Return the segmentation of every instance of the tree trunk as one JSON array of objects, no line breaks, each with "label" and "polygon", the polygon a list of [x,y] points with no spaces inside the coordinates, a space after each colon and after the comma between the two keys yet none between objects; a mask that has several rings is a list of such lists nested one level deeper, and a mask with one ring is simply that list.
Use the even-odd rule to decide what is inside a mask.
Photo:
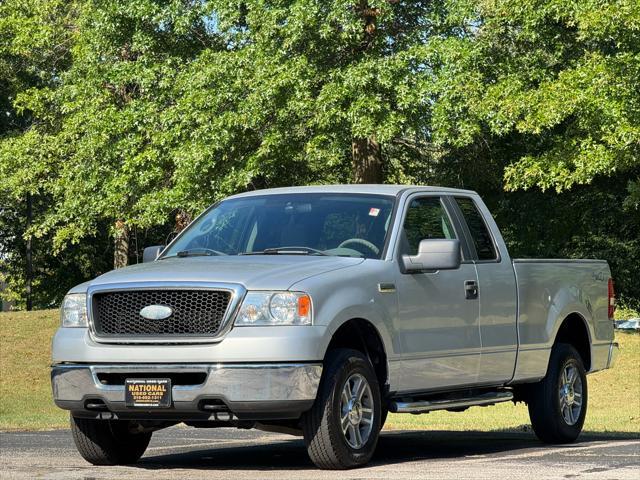
[{"label": "tree trunk", "polygon": [[187,227],[190,223],[192,219],[189,213],[184,210],[180,209],[176,215],[175,220],[175,233],[179,233]]},{"label": "tree trunk", "polygon": [[122,268],[128,265],[129,243],[129,230],[124,221],[119,219],[115,223],[114,250],[114,269]]},{"label": "tree trunk", "polygon": [[355,183],[368,184],[378,184],[383,182],[382,160],[380,147],[374,135],[366,138],[354,138],[352,142],[352,154],[353,178]]},{"label": "tree trunk", "polygon": [[[26,283],[25,287],[26,293],[26,310],[31,311],[33,307],[32,285],[33,275],[32,250],[32,236],[29,232],[26,242]],[[33,202],[31,193],[27,193],[26,231],[31,227],[33,214]]]}]

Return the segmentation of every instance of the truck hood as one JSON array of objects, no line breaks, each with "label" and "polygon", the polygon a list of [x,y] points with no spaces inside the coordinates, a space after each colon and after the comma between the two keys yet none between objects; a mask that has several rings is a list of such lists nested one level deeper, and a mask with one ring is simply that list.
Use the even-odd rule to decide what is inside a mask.
[{"label": "truck hood", "polygon": [[304,279],[334,270],[351,267],[362,263],[365,259],[344,257],[284,255],[266,255],[264,256],[244,256],[168,258],[111,271],[73,289],[75,291],[91,286],[133,282],[172,282],[219,282],[239,284],[250,290],[286,290],[292,285]]}]

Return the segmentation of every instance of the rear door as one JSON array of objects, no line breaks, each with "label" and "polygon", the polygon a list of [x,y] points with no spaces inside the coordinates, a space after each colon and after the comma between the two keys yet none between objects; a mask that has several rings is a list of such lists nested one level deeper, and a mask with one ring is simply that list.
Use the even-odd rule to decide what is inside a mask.
[{"label": "rear door", "polygon": [[[402,390],[406,392],[430,390],[472,384],[477,381],[480,356],[479,315],[479,303],[477,298],[466,298],[465,282],[477,281],[474,262],[466,261],[457,269],[415,273],[403,273],[398,269],[395,282],[397,287],[399,306],[397,331],[403,358]],[[463,235],[446,206],[444,197],[432,194],[414,194],[407,199],[396,254],[397,260],[404,254],[415,255],[420,241],[424,239],[458,238],[464,243]],[[469,255],[465,245],[463,249],[463,258]]]},{"label": "rear door", "polygon": [[478,276],[479,308],[479,321],[481,345],[481,352],[478,382],[484,384],[502,384],[513,378],[517,352],[517,298],[515,273],[505,245],[501,237],[491,232],[498,232],[497,227],[484,203],[474,196],[457,195],[449,199],[465,231]]}]

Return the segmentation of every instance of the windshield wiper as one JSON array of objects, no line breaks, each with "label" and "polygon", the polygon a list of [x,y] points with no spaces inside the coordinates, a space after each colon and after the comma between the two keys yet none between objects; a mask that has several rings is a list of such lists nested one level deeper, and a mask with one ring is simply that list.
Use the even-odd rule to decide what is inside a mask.
[{"label": "windshield wiper", "polygon": [[267,248],[261,251],[251,252],[243,252],[238,255],[275,255],[280,254],[303,255],[311,255],[332,256],[320,250],[309,247],[299,246],[286,246],[284,247],[279,247]]}]

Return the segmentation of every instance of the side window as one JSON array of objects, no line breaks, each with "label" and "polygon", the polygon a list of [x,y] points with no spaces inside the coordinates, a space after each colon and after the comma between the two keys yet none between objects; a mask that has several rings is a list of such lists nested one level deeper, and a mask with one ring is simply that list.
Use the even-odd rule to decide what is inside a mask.
[{"label": "side window", "polygon": [[467,197],[455,197],[456,202],[462,212],[465,221],[470,231],[476,251],[478,256],[478,260],[493,260],[497,259],[497,254],[489,230],[484,221],[481,214],[472,199]]},{"label": "side window", "polygon": [[424,239],[455,239],[456,236],[448,216],[443,206],[439,197],[425,197],[412,200],[407,211],[403,226],[403,239],[402,252],[411,255],[417,254],[420,241]]}]

